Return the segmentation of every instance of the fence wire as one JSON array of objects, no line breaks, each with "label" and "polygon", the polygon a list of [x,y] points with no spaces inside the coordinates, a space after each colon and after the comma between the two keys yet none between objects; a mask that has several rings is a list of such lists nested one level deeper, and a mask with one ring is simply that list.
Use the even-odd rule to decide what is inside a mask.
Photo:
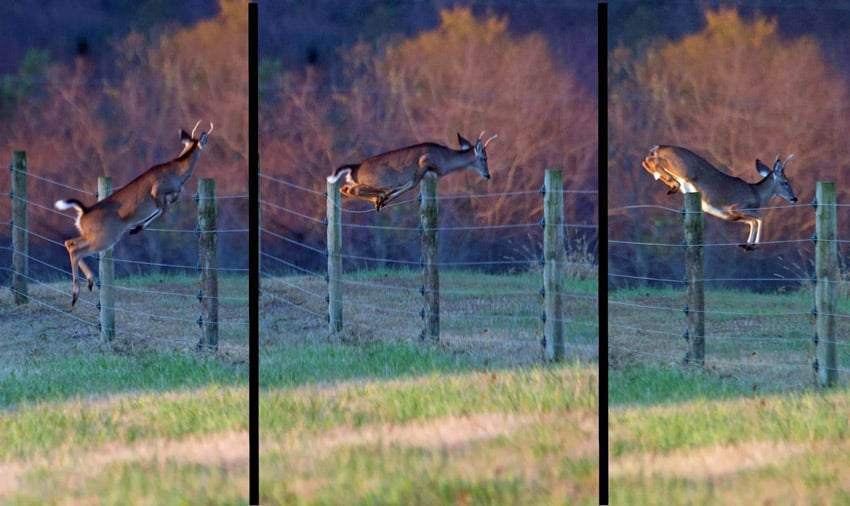
[{"label": "fence wire", "polygon": [[[127,301],[116,295],[114,310],[116,339],[129,338],[140,344],[192,349],[200,342],[202,324],[217,324],[220,329],[219,345],[247,353],[247,339],[234,340],[247,333],[248,320],[243,317],[229,317],[243,305],[247,306],[247,296],[213,295],[204,293],[195,287],[184,293],[173,289],[160,290],[149,286],[135,286],[120,282],[123,278],[117,277],[113,283],[101,285],[97,280],[97,288],[110,287],[118,292],[145,297],[143,301]],[[31,251],[26,254],[19,252],[30,265],[37,265],[54,273],[48,281],[29,274],[15,273],[28,282],[29,289],[24,293],[12,286],[9,293],[26,296],[29,301],[67,320],[94,330],[92,337],[98,340],[100,300],[95,302],[82,292],[75,308],[69,309],[70,289],[57,288],[56,280],[64,280],[70,284],[71,272],[39,257]],[[141,266],[158,269],[163,268],[200,272],[202,266],[165,262],[155,262],[125,258],[113,258],[114,262]],[[66,184],[26,170],[28,184],[48,185],[97,197],[96,192]],[[0,225],[9,225],[11,229],[24,230],[29,237],[65,251],[64,241],[27,228],[22,228],[10,221],[4,221]],[[12,201],[24,202],[27,208],[50,212],[73,222],[74,216],[56,210],[50,205],[19,196],[10,191],[9,196]],[[216,299],[225,303],[219,307],[220,316],[216,321],[203,320],[201,316],[188,316],[191,312],[201,315],[200,302],[205,299]],[[200,229],[159,228],[151,227],[144,232],[159,232],[200,234]],[[31,339],[4,340],[0,344],[4,349],[33,343]],[[246,273],[248,268],[218,267],[211,270],[238,275]],[[246,234],[248,229],[243,227],[217,229],[216,234]],[[245,194],[216,195],[216,200],[235,201],[248,198]],[[150,311],[150,301],[163,299],[181,303],[157,305],[158,311]],[[12,278],[13,268],[0,265],[0,270]],[[1,245],[0,250],[12,252],[11,245]],[[153,322],[163,322],[162,328],[153,329]],[[30,226],[35,221],[29,217]]]},{"label": "fence wire", "polygon": [[[816,314],[813,298],[810,305],[795,311],[769,311],[759,306],[760,294],[752,293],[747,303],[755,309],[707,309],[700,311],[690,308],[683,302],[678,305],[659,304],[658,300],[669,300],[675,297],[684,297],[684,291],[651,293],[632,288],[621,294],[616,286],[623,282],[636,282],[647,286],[651,283],[669,284],[684,288],[689,282],[684,275],[680,278],[634,274],[614,271],[607,274],[610,288],[607,303],[609,307],[609,360],[616,364],[624,356],[638,356],[643,361],[680,365],[686,352],[687,340],[685,314],[698,312],[715,318],[706,320],[705,343],[705,368],[733,372],[752,367],[760,369],[791,369],[811,380],[816,342],[814,324]],[[704,247],[739,247],[741,242],[707,242],[700,244],[609,238],[610,251],[616,251],[617,246],[667,248],[681,255],[680,263],[684,264],[684,248],[689,246]],[[814,274],[810,277],[799,276],[703,277],[692,281],[707,283],[746,283],[750,288],[755,283],[814,285],[817,281]],[[621,219],[625,211],[645,210],[685,215],[684,209],[651,204],[635,204],[609,208],[607,215]],[[757,246],[798,244],[802,246],[822,241],[844,244],[850,241],[840,238],[829,240],[809,237],[760,241]],[[812,209],[814,203],[781,205],[739,209],[744,211]],[[841,352],[839,358],[850,356],[850,342],[836,340],[836,346]],[[850,314],[837,312],[820,314],[833,317],[840,321],[850,318]],[[743,353],[749,354],[750,360],[729,360]],[[850,284],[850,279],[839,279],[834,281],[838,286]],[[718,328],[738,327],[735,331],[717,332]],[[706,291],[706,305],[712,302],[712,292]],[[671,320],[670,315],[682,313],[681,321]],[[787,300],[789,304],[799,305],[797,298]],[[798,357],[798,362],[787,361],[789,356]],[[638,220],[642,217],[629,213],[631,219]],[[837,203],[835,207],[842,208],[850,205]],[[680,331],[673,331],[670,327],[680,327]],[[834,370],[843,371],[847,370],[839,366]],[[844,335],[839,330],[835,336]]]},{"label": "fence wire", "polygon": [[[441,340],[462,341],[466,343],[512,344],[536,354],[542,332],[542,291],[499,286],[495,290],[456,289],[440,286]],[[384,318],[395,331],[410,325],[412,334],[421,326],[422,310],[416,306],[423,291],[418,279],[411,279],[412,269],[420,269],[423,260],[342,252],[340,256],[344,261],[397,266],[401,269],[385,276],[372,276],[370,269],[349,271],[338,280],[345,287],[343,304],[346,326],[367,327]],[[262,296],[264,304],[282,303],[289,308],[295,308],[310,329],[326,330],[328,297],[326,272],[303,265],[293,258],[285,258],[270,252],[269,241],[285,244],[318,257],[324,265],[328,254],[326,244],[300,240],[282,231],[270,229],[268,224],[261,224],[261,256]],[[598,327],[595,309],[593,318],[555,318],[570,329],[584,329],[577,343],[577,333],[568,331],[565,341],[566,348],[587,356],[595,356]],[[534,258],[436,262],[439,267],[518,266],[525,272],[540,265],[541,257]],[[523,229],[543,231],[543,222],[536,221],[524,223],[453,224],[436,227],[440,231],[457,231]],[[533,196],[542,200],[540,189],[482,194],[478,193],[438,195],[437,200],[484,199],[495,197],[527,198]],[[328,225],[325,216],[316,216],[261,198],[261,206],[322,227]],[[328,198],[325,192],[265,173],[260,177],[306,198]],[[398,226],[369,223],[351,223],[342,221],[343,229],[366,230],[384,230],[422,233],[420,226]],[[510,332],[501,332],[491,338],[478,335],[482,328],[486,335],[494,331],[486,323],[497,324],[501,321],[520,328],[525,338],[512,337]],[[565,290],[560,293],[567,300],[595,305],[599,300],[596,294]],[[374,214],[375,209],[360,209],[339,205],[342,216]],[[564,229],[596,230],[597,226],[591,223],[564,223]],[[418,203],[420,199],[415,197],[391,203],[388,207]],[[598,195],[595,190],[563,190],[567,193]],[[590,262],[564,262],[573,265],[595,269],[595,264]],[[441,286],[448,275],[442,274]],[[264,311],[271,321],[271,313]]]}]

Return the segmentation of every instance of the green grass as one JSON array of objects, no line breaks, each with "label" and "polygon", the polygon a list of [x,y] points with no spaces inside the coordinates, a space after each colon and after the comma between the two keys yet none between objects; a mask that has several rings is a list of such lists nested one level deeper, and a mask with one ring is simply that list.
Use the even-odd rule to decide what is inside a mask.
[{"label": "green grass", "polygon": [[[850,458],[850,421],[847,417],[850,395],[844,377],[841,387],[827,393],[815,390],[811,365],[813,324],[810,316],[763,316],[775,313],[806,312],[812,307],[812,292],[805,290],[765,294],[723,289],[706,291],[706,311],[748,312],[753,315],[706,314],[706,368],[698,371],[681,365],[687,343],[679,336],[685,327],[683,312],[635,308],[614,304],[610,305],[609,372],[611,483],[611,504],[847,504],[850,500],[850,471],[840,463]],[[610,299],[645,305],[680,308],[684,302],[682,290],[641,288],[615,291]],[[837,334],[842,340],[850,322],[839,317]],[[847,346],[840,346],[839,365],[850,363]],[[850,301],[841,298],[836,312],[850,314]]]}]

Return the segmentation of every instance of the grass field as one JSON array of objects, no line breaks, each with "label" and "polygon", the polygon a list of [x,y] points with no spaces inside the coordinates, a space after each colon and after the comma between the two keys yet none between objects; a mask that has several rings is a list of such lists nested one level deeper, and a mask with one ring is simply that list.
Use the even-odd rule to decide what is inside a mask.
[{"label": "grass field", "polygon": [[[807,312],[812,308],[812,292],[804,290],[765,295],[725,289],[706,292],[706,370],[691,371],[682,366],[686,343],[682,338],[684,297],[681,291],[644,288],[612,292],[609,306],[609,368],[611,504],[850,504],[850,421],[847,416],[850,395],[844,371],[840,388],[827,392],[816,391],[813,379],[813,322]],[[849,321],[838,318],[839,368],[850,365],[846,338]],[[850,314],[850,303],[842,298],[837,313]],[[645,306],[678,308],[673,311],[649,310]]]},{"label": "grass field", "polygon": [[[392,291],[370,291],[359,299],[389,314],[346,306],[347,328],[340,336],[328,338],[323,321],[279,301],[282,296],[321,312],[322,302],[296,298],[322,286],[311,278],[272,279],[265,282],[262,330],[262,491],[265,504],[433,504],[436,500],[460,504],[595,504],[597,492],[596,364],[574,361],[591,353],[595,343],[595,281],[573,281],[568,289],[579,295],[565,317],[585,324],[567,323],[572,361],[555,367],[540,364],[539,297],[525,295],[540,288],[537,274],[497,275],[444,275],[444,286],[458,292],[445,295],[444,343],[425,346],[418,342],[418,321],[399,311],[416,308],[416,297],[397,297]],[[215,355],[197,355],[193,350],[199,331],[194,321],[196,279],[176,275],[122,279],[119,284],[139,290],[119,293],[118,336],[113,346],[101,343],[94,325],[96,293],[83,292],[81,304],[68,317],[68,282],[32,285],[33,303],[16,308],[7,293],[0,297],[0,335],[9,336],[0,348],[0,504],[245,504],[247,485],[247,400],[244,328],[222,329],[222,351]],[[374,271],[349,279],[393,286],[417,286],[414,272]],[[244,279],[223,278],[221,296],[244,295]],[[243,316],[245,303],[233,300],[222,309],[222,319]],[[133,312],[171,316],[160,323]],[[152,296],[150,291],[182,293],[192,297]]]},{"label": "grass field", "polygon": [[[197,318],[197,278],[155,275],[117,280],[130,290],[116,291],[117,340],[111,345],[100,342],[97,327],[84,322],[96,322],[96,293],[84,292],[77,308],[68,315],[69,287],[67,282],[34,284],[29,288],[34,300],[26,306],[13,306],[8,292],[0,296],[0,403],[0,504],[241,504],[247,495],[247,330],[236,325],[222,329],[220,354],[200,356],[191,351],[199,336],[198,326],[187,320]],[[220,286],[222,301],[222,318],[244,318],[246,303],[235,299],[245,296],[245,278],[223,277]],[[162,321],[137,313],[166,316]],[[151,294],[152,290],[184,295]]]},{"label": "grass field", "polygon": [[[332,339],[327,337],[325,320],[306,311],[322,314],[325,302],[310,293],[323,294],[323,280],[309,277],[264,279],[263,346],[261,353],[261,488],[264,504],[596,504],[598,491],[597,373],[595,363],[573,361],[559,366],[543,366],[540,361],[540,297],[524,295],[539,290],[539,274],[492,275],[466,272],[441,273],[441,286],[449,291],[443,298],[443,342],[439,345],[419,344],[418,291],[399,293],[398,288],[347,290],[345,332]],[[596,282],[575,280],[567,288],[579,295],[564,318],[582,321],[584,325],[567,324],[574,358],[587,356],[596,343]],[[380,270],[358,273],[347,280],[418,289],[417,272]],[[293,303],[308,311],[285,309]]]}]

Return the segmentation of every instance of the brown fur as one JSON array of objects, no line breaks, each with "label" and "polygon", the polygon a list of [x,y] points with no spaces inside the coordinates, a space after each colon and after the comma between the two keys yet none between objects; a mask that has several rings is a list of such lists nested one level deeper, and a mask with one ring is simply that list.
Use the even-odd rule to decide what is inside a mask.
[{"label": "brown fur", "polygon": [[200,139],[191,138],[181,155],[171,161],[152,167],[127,184],[104,199],[83,210],[78,221],[79,236],[65,241],[65,245],[68,250],[72,274],[72,307],[77,301],[79,290],[77,280],[79,267],[87,279],[88,290],[92,289],[94,278],[93,273],[82,258],[110,248],[129,230],[131,234],[139,232],[145,228],[157,217],[168,210],[169,206],[177,201],[184,185],[191,176],[203,148],[201,137],[206,143],[206,134],[202,133]]}]

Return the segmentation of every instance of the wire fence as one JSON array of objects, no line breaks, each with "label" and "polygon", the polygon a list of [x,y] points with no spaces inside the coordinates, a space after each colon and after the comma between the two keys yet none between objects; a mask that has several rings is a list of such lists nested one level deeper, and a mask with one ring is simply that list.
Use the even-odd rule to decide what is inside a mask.
[{"label": "wire fence", "polygon": [[[387,223],[389,210],[396,207],[395,216],[417,214],[421,198],[408,197],[389,204],[379,213],[347,200],[331,205],[326,191],[317,190],[276,175],[261,174],[261,236],[262,320],[269,334],[284,340],[301,340],[305,333],[328,335],[329,303],[328,243],[317,239],[308,240],[293,231],[329,227],[327,215],[312,215],[276,201],[283,191],[289,193],[289,201],[316,199],[315,208],[330,206],[340,212],[343,246],[339,254],[346,271],[341,277],[345,326],[342,339],[416,340],[422,337],[425,288],[422,275],[424,261],[418,251],[401,257],[392,255],[361,254],[357,235],[379,230],[402,234],[396,240],[412,245],[407,251],[418,249],[419,237],[428,227]],[[540,343],[543,332],[541,275],[543,222],[455,224],[437,226],[444,255],[433,264],[440,268],[440,341],[454,348],[473,350],[493,360],[537,360],[542,356]],[[568,280],[559,295],[565,300],[566,314],[554,320],[565,328],[565,349],[571,357],[596,358],[598,338],[597,297],[594,273],[585,281]],[[487,258],[464,260],[446,258],[443,237],[449,233],[527,229],[529,235],[526,258]],[[540,189],[492,193],[437,194],[436,200],[447,205],[468,203],[471,199],[505,198],[542,200]],[[569,258],[563,263],[569,268],[596,272],[595,260]],[[563,223],[563,229],[596,234],[595,223]],[[597,192],[589,190],[564,190],[564,194],[596,200]],[[265,195],[275,195],[275,202]]]},{"label": "wire fence", "polygon": [[[850,345],[842,336],[850,329],[850,307],[840,302],[834,311],[816,311],[814,289],[820,281],[813,271],[787,276],[782,258],[775,254],[775,247],[795,244],[801,255],[814,259],[815,251],[808,246],[823,243],[839,245],[849,242],[845,239],[813,236],[760,241],[755,252],[739,250],[743,242],[707,241],[647,240],[643,237],[609,237],[609,257],[617,259],[608,275],[609,337],[609,362],[614,368],[629,364],[652,364],[678,367],[688,363],[692,336],[689,332],[691,319],[698,316],[705,321],[705,367],[724,377],[730,376],[752,382],[754,388],[792,388],[808,386],[817,381],[819,346],[823,346],[824,335],[818,345],[816,323],[818,318],[831,317],[836,321],[835,343],[838,365],[831,368],[840,375],[847,370]],[[688,248],[705,248],[705,265],[722,265],[738,261],[737,255],[758,257],[754,261],[771,266],[778,271],[772,275],[714,276],[710,275],[691,276],[684,256]],[[651,204],[635,204],[609,208],[608,216],[626,220],[621,230],[641,230],[637,225],[654,219],[650,213],[685,216],[685,209]],[[673,265],[682,276],[659,276],[645,273],[655,261]],[[704,293],[705,309],[688,307],[688,291],[707,286]],[[795,204],[746,209],[751,212],[808,208],[814,222],[813,204]],[[672,222],[665,235],[672,238],[680,237],[685,227]],[[630,263],[644,257],[634,251],[639,248],[651,248],[650,262]],[[849,281],[839,274],[834,282],[840,292],[846,294]],[[730,223],[730,232],[739,230],[743,233],[746,227]],[[840,203],[833,206],[839,210],[850,205]],[[663,232],[656,229],[650,232],[656,237]]]},{"label": "wire fence", "polygon": [[[101,302],[97,292],[109,287],[116,293],[114,306],[116,336],[112,345],[137,349],[168,349],[189,350],[197,348],[203,324],[216,324],[220,330],[219,353],[240,361],[247,358],[247,268],[235,266],[212,267],[172,261],[165,257],[158,261],[120,256],[118,247],[113,259],[116,265],[125,265],[124,272],[109,283],[101,283],[99,275],[92,295],[83,290],[75,306],[71,308],[70,273],[64,239],[68,236],[45,224],[44,216],[59,215],[72,223],[76,216],[56,211],[44,197],[56,191],[73,190],[94,200],[96,193],[31,172],[18,170],[13,165],[10,172],[26,175],[27,197],[10,192],[10,203],[23,203],[29,211],[28,226],[22,228],[11,220],[0,222],[0,227],[8,226],[9,236],[15,230],[22,231],[30,251],[17,251],[28,266],[27,272],[16,271],[12,266],[12,245],[0,245],[0,273],[9,280],[13,273],[26,281],[26,293],[14,286],[10,286],[10,296],[25,297],[30,304],[15,306],[10,299],[4,308],[19,318],[7,320],[9,327],[2,332],[11,337],[15,329],[22,325],[37,329],[61,350],[66,342],[100,343]],[[174,247],[185,251],[198,243],[191,235],[198,237],[202,231],[196,226],[192,228],[154,227],[145,229],[143,234],[174,233],[167,239],[175,241]],[[23,338],[19,339],[0,339],[0,351],[23,354],[40,352],[45,343],[40,339]],[[218,295],[204,292],[195,279],[204,269],[217,271],[223,276]],[[219,309],[218,319],[204,321],[200,307],[205,299],[215,299]],[[247,227],[232,226],[215,229],[215,235],[240,237],[248,232]],[[215,201],[247,203],[247,194],[217,195]],[[64,264],[58,264],[56,258],[64,258]]]}]

